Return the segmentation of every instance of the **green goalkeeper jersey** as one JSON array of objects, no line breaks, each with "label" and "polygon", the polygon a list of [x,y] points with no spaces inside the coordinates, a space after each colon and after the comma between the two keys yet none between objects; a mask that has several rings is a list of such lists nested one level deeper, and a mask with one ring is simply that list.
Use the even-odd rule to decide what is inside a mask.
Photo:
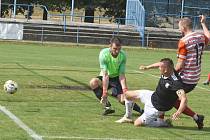
[{"label": "green goalkeeper jersey", "polygon": [[[99,55],[99,60],[101,71],[106,71],[108,74],[110,78],[116,77],[120,75],[120,74],[124,74],[125,72],[126,56],[125,52],[122,50],[121,49],[117,57],[115,58],[111,55],[110,50],[109,48],[106,48],[102,50],[101,51]],[[102,77],[102,72],[100,74]]]}]

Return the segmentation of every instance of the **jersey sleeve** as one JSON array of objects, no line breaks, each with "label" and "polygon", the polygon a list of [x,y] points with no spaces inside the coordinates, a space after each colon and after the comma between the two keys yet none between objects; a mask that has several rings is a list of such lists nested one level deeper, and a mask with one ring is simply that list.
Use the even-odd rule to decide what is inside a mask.
[{"label": "jersey sleeve", "polygon": [[107,65],[105,60],[105,56],[102,51],[101,51],[99,55],[99,59],[100,69],[104,71],[107,71]]},{"label": "jersey sleeve", "polygon": [[178,47],[177,58],[185,60],[186,59],[187,51],[185,45],[185,44],[181,39],[178,44]]},{"label": "jersey sleeve", "polygon": [[127,61],[126,55],[127,54],[123,53],[123,57],[122,62],[120,65],[119,70],[119,74],[125,74],[126,61]]}]

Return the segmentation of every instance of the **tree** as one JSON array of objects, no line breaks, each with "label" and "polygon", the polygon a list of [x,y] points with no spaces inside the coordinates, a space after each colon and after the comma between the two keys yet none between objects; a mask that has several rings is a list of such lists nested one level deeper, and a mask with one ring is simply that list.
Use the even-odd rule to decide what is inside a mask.
[{"label": "tree", "polygon": [[99,7],[98,6],[98,2],[100,1],[92,0],[75,0],[75,8],[79,8],[78,9],[84,8],[85,10],[85,17],[84,22],[86,22],[93,23],[94,21],[94,14],[95,8]]},{"label": "tree", "polygon": [[[17,6],[16,8],[16,12],[17,14],[20,13],[24,14],[25,10],[29,10],[28,15],[27,13],[27,17],[29,15],[31,16],[33,12],[33,7],[31,6],[29,7],[25,5],[18,5],[21,4],[25,4],[29,5],[36,1],[37,0],[18,0]],[[1,16],[4,17],[7,15],[9,15],[9,11],[13,11],[14,9],[14,0],[2,0]]]},{"label": "tree", "polygon": [[103,16],[105,16],[112,17],[110,21],[119,22],[124,23],[125,21],[121,19],[117,19],[120,18],[125,18],[126,8],[126,0],[111,0],[113,1],[107,0],[75,0],[75,7],[79,9],[84,8],[85,8],[85,16],[89,16],[85,18],[85,21],[89,22],[93,22],[94,20],[94,12],[96,8],[98,8],[102,11],[106,10],[105,11]]},{"label": "tree", "polygon": [[111,21],[118,22],[122,24],[126,23],[125,22],[126,8],[126,0],[111,0],[113,1],[105,0],[101,0],[99,6],[100,4],[100,8],[105,10],[105,12],[103,16],[113,17],[111,19]]},{"label": "tree", "polygon": [[[126,0],[83,0],[75,0],[75,8],[82,9],[80,8],[84,8],[85,10],[85,16],[86,16],[84,21],[87,22],[94,22],[94,12],[96,8],[100,8],[98,9],[105,11],[103,16],[105,16],[112,17],[110,21],[119,22],[124,23],[124,20],[119,20],[116,18],[125,18],[125,14]],[[68,8],[70,8],[71,1],[69,0],[18,0],[18,4],[22,3],[23,4],[38,4],[47,6],[49,11],[57,11],[61,13],[66,11],[65,10]],[[16,13],[20,12],[24,13],[25,10],[27,10],[26,7],[22,6],[18,6],[20,7],[16,10],[19,11]],[[14,2],[14,0],[1,0],[4,1],[6,3],[13,4]],[[1,11],[4,13],[3,11],[7,10],[10,8],[6,7]],[[12,8],[12,6],[9,7]],[[31,12],[33,12],[32,9]]]},{"label": "tree", "polygon": [[36,1],[36,4],[44,5],[48,7],[48,10],[53,11],[57,11],[61,13],[65,12],[68,7],[69,9],[70,4],[69,0],[33,0]]}]

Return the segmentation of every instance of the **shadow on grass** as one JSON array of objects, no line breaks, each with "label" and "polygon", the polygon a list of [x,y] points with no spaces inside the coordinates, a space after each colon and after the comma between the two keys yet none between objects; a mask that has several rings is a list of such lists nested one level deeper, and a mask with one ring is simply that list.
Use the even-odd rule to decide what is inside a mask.
[{"label": "shadow on grass", "polygon": [[[63,83],[50,78],[46,76],[40,74],[34,71],[33,69],[27,68],[19,63],[16,63],[18,66],[25,70],[30,72],[35,75],[47,80],[53,82],[57,84],[59,84],[59,86],[50,86],[51,88],[62,89],[70,89],[75,90],[77,89],[81,95],[82,95],[92,100],[94,99],[94,98],[87,95],[83,93],[81,89],[86,90],[90,89],[89,88],[89,85],[80,81],[74,79],[66,76],[62,77],[68,80],[72,81],[80,85],[81,86],[70,86]],[[39,85],[37,86],[33,86],[36,87],[45,88],[49,88],[48,84],[47,86],[43,85]]]},{"label": "shadow on grass", "polygon": [[[84,73],[91,72],[89,73],[93,72],[96,73],[94,72],[99,72],[95,70],[85,70],[71,69],[66,69],[52,68],[30,68],[30,70],[34,70],[45,71],[65,71],[69,72],[67,71],[84,72]],[[6,67],[0,68],[1,69],[12,70],[16,70],[24,68],[22,67],[24,66],[18,63],[16,63],[17,65],[21,67],[22,68],[4,68]]]},{"label": "shadow on grass", "polygon": [[[210,136],[210,127],[205,127],[201,130],[198,130],[197,127],[181,126],[175,126],[168,128],[164,128],[163,131],[171,134],[175,137],[173,138],[178,138],[188,140],[196,139],[196,137],[200,139],[207,139],[209,138],[206,138]],[[175,130],[180,130],[184,132],[182,133],[178,132]],[[185,132],[188,131],[190,132]]]},{"label": "shadow on grass", "polygon": [[67,90],[74,90],[77,91],[75,90],[82,91],[89,91],[90,89],[90,88],[82,86],[75,86],[61,85],[31,85],[27,86],[29,85],[24,85],[24,87],[28,88],[32,88],[37,89],[35,88],[50,89]]},{"label": "shadow on grass", "polygon": [[200,132],[209,132],[205,134],[209,134],[210,137],[210,127],[207,127],[203,126],[205,127],[201,130],[197,130],[199,129],[196,127],[182,126],[174,126],[170,128],[175,129],[184,130],[188,130]]}]

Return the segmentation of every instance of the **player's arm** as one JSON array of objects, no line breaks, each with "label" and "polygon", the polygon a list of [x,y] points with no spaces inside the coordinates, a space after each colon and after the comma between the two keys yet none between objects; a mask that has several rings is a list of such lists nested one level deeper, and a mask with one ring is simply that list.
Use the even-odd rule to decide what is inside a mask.
[{"label": "player's arm", "polygon": [[141,70],[146,70],[150,69],[159,68],[161,66],[162,62],[158,62],[150,65],[144,66],[146,65],[142,65],[138,68]]},{"label": "player's arm", "polygon": [[99,57],[99,62],[101,71],[102,79],[102,85],[103,93],[102,97],[107,97],[108,86],[109,82],[109,76],[107,71],[108,71],[107,65],[104,54],[102,53],[104,52],[100,52]]},{"label": "player's arm", "polygon": [[210,34],[207,27],[205,23],[206,19],[207,18],[203,15],[200,15],[200,20],[202,28],[203,28],[204,34],[208,39],[209,40],[208,43],[210,40]]},{"label": "player's arm", "polygon": [[121,74],[119,77],[119,78],[123,91],[124,94],[127,90],[128,89],[127,86],[125,74]]},{"label": "player's arm", "polygon": [[184,68],[184,64],[186,59],[187,51],[185,45],[186,44],[182,41],[179,41],[178,48],[177,59],[178,57],[177,63],[175,67],[175,69],[177,72],[182,71],[180,70]]},{"label": "player's arm", "polygon": [[128,88],[127,87],[126,79],[125,74],[126,59],[126,55],[124,55],[124,58],[121,64],[120,63],[119,72],[119,80],[124,94],[126,92]]},{"label": "player's arm", "polygon": [[182,89],[178,90],[177,90],[176,94],[178,95],[180,102],[181,100],[180,105],[177,111],[172,115],[172,119],[175,120],[177,120],[182,112],[184,111],[187,105],[187,97],[184,90]]},{"label": "player's arm", "polygon": [[102,71],[103,74],[102,79],[102,83],[103,95],[101,96],[106,97],[107,97],[108,93],[107,95],[108,91],[109,77],[108,73],[106,71]]},{"label": "player's arm", "polygon": [[182,68],[183,70],[184,66],[185,60],[183,59],[178,58],[177,63],[175,67],[175,69],[178,73]]}]

